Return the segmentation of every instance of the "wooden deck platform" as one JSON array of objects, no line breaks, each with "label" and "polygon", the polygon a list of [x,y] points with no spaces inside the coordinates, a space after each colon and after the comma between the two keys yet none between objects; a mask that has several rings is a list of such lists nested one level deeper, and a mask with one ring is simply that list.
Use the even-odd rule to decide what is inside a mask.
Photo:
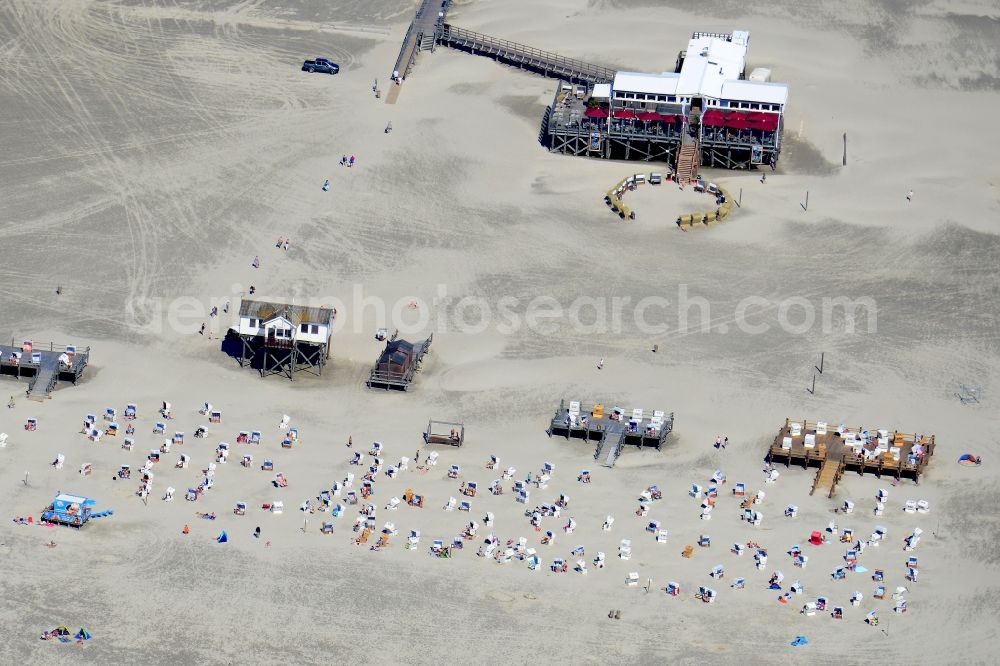
[{"label": "wooden deck platform", "polygon": [[769,462],[784,461],[787,467],[793,463],[802,465],[804,469],[813,466],[821,467],[812,490],[828,488],[831,496],[843,473],[851,469],[862,475],[866,472],[874,472],[880,477],[884,473],[900,478],[907,477],[917,482],[929,463],[935,449],[935,436],[921,435],[885,430],[869,430],[829,424],[823,422],[793,421],[787,419],[772,443],[767,457]]},{"label": "wooden deck platform", "polygon": [[[60,379],[76,384],[88,364],[90,351],[89,347],[73,351],[68,364],[60,361],[61,356],[74,348],[73,346],[57,345],[53,343],[32,345],[31,352],[24,352],[22,345],[16,345],[13,340],[11,345],[0,345],[0,375],[10,376],[19,380],[23,377],[28,379],[27,394],[30,399],[41,400],[51,397],[51,393]],[[15,353],[20,354],[20,360],[15,363],[11,359]]]},{"label": "wooden deck platform", "polygon": [[552,419],[548,432],[550,437],[554,435],[595,442],[594,460],[609,468],[613,466],[627,444],[639,447],[653,447],[660,450],[673,427],[674,414],[661,411],[649,411],[638,409],[628,410],[618,407],[606,408],[600,403],[585,406],[577,401],[562,400]]}]

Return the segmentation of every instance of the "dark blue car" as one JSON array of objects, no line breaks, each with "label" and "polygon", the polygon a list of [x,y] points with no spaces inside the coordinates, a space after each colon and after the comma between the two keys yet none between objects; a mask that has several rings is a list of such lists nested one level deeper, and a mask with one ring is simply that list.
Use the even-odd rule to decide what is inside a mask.
[{"label": "dark blue car", "polygon": [[331,74],[331,75],[339,73],[339,65],[325,58],[317,58],[314,60],[305,60],[302,66],[302,71],[306,71],[311,73],[315,72]]}]

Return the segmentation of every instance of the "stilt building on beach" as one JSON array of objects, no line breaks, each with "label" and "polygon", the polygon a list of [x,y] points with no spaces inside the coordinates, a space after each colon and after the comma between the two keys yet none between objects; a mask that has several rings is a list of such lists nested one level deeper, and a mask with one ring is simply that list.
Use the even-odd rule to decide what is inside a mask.
[{"label": "stilt building on beach", "polygon": [[238,325],[230,330],[230,336],[234,335],[239,338],[239,348],[236,357],[242,367],[251,367],[259,371],[262,377],[274,374],[282,375],[291,380],[296,372],[304,370],[320,375],[330,355],[330,344],[333,324],[336,313],[335,309],[243,299],[240,308]]},{"label": "stilt building on beach", "polygon": [[577,438],[596,443],[594,459],[606,467],[613,467],[627,444],[642,447],[653,447],[660,450],[673,427],[674,415],[663,411],[647,412],[639,407],[628,412],[623,408],[617,406],[607,411],[601,402],[589,407],[582,406],[580,402],[562,400],[550,423],[549,436],[562,436],[567,439]]},{"label": "stilt building on beach", "polygon": [[780,153],[788,86],[770,82],[770,70],[756,68],[747,77],[747,56],[751,37],[745,30],[728,33],[694,32],[686,49],[678,55],[674,71],[657,74],[617,71],[612,82],[586,86],[561,82],[543,122],[542,138],[551,151],[581,156],[668,162],[682,182],[690,181],[700,165],[744,169],[759,165],[776,165]]},{"label": "stilt building on beach", "polygon": [[367,384],[368,388],[374,388],[407,390],[416,373],[420,368],[423,358],[429,350],[433,339],[433,334],[421,342],[412,342],[398,338],[396,333],[386,343],[385,347],[371,370]]}]

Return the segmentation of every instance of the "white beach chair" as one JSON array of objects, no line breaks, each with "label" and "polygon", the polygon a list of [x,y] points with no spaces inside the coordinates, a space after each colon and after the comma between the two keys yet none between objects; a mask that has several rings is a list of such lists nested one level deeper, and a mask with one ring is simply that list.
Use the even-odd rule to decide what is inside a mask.
[{"label": "white beach chair", "polygon": [[811,449],[815,448],[816,443],[816,439],[815,434],[809,433],[804,436],[804,448]]},{"label": "white beach chair", "polygon": [[917,509],[917,502],[911,499],[906,501],[903,508],[904,512],[909,513],[916,513]]},{"label": "white beach chair", "polygon": [[802,432],[802,424],[797,422],[793,422],[789,424],[789,431],[791,436],[794,437],[800,436]]},{"label": "white beach chair", "polygon": [[929,512],[929,501],[921,499],[917,501],[917,512],[925,514]]},{"label": "white beach chair", "polygon": [[817,435],[826,435],[828,430],[828,426],[827,422],[823,421],[817,422],[815,431]]},{"label": "white beach chair", "polygon": [[656,541],[659,543],[666,543],[668,538],[668,530],[662,528],[657,531],[656,536]]},{"label": "white beach chair", "polygon": [[702,487],[697,484],[692,484],[692,485],[689,491],[689,494],[691,497],[698,498],[702,495]]},{"label": "white beach chair", "polygon": [[797,516],[798,507],[790,503],[786,508],[784,516],[788,517],[793,518]]},{"label": "white beach chair", "polygon": [[284,413],[278,427],[281,429],[288,429],[290,422],[290,416]]},{"label": "white beach chair", "polygon": [[444,508],[447,511],[453,511],[458,505],[457,499],[453,497],[450,497]]},{"label": "white beach chair", "polygon": [[638,586],[639,580],[639,576],[638,572],[630,572],[627,576],[626,581],[626,585],[630,587]]},{"label": "white beach chair", "polygon": [[602,527],[603,531],[610,531],[615,519],[612,515],[608,515]]}]

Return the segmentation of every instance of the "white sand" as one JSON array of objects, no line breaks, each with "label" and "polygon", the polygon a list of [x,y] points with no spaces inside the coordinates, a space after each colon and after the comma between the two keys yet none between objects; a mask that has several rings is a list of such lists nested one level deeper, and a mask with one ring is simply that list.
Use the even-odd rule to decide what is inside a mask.
[{"label": "white sand", "polygon": [[[988,662],[996,632],[996,464],[998,212],[996,149],[972,119],[989,117],[997,102],[996,29],[989,3],[928,4],[912,17],[902,3],[758,7],[721,2],[700,6],[701,16],[640,2],[460,2],[450,17],[455,24],[613,66],[667,69],[692,30],[745,28],[752,32],[751,66],[767,66],[791,88],[782,164],[763,186],[755,173],[708,172],[745,201],[729,223],[679,234],[666,190],[629,225],[617,223],[600,201],[609,185],[646,166],[569,158],[544,152],[535,140],[555,83],[447,49],[422,57],[394,106],[373,99],[372,80],[386,81],[411,9],[406,3],[161,3],[155,6],[16,0],[0,9],[4,256],[0,305],[9,335],[93,346],[93,362],[84,382],[39,405],[6,377],[0,387],[21,397],[0,419],[11,441],[0,453],[2,580],[3,663],[421,663],[447,661],[718,662]],[[375,315],[351,308],[354,291],[391,303],[419,299],[434,316],[439,283],[451,297],[551,296],[567,307],[577,296],[678,299],[678,284],[711,303],[712,330],[680,330],[675,306],[668,309],[663,334],[642,333],[629,318],[619,330],[581,333],[560,322],[549,336],[524,330],[464,335],[432,322],[435,346],[409,394],[369,393],[362,383],[378,349]],[[323,378],[259,379],[191,330],[208,317],[189,317],[184,331],[168,323],[168,303],[185,296],[207,308],[238,297],[252,283],[263,298],[339,298],[350,314]],[[790,469],[768,491],[759,529],[741,523],[731,483],[764,489],[761,460],[785,416],[937,434],[938,452],[920,487],[846,475],[833,499],[808,494],[814,472]],[[324,514],[312,514],[305,532],[298,505],[349,472],[347,437],[361,450],[381,439],[388,463],[415,453],[428,418],[465,421],[469,443],[460,450],[441,448],[437,468],[377,481],[378,524],[393,519],[401,534],[378,554],[352,544],[350,509],[329,537],[318,533]],[[546,438],[544,431],[560,397],[675,411],[676,430],[663,453],[626,451],[612,471],[595,465],[589,445]],[[830,581],[846,546],[809,547],[809,567],[796,570],[784,551],[833,518],[832,509],[851,497],[858,513],[839,524],[867,536],[877,523],[889,527],[888,543],[861,556],[864,567],[886,569],[889,589],[904,583],[902,537],[921,526],[920,572],[904,616],[871,599],[874,583],[865,575]],[[531,505],[569,494],[577,530],[542,546],[510,494],[475,498],[471,515],[440,509],[460,485],[444,475],[451,462],[483,487],[499,475],[482,468],[491,453],[526,475],[551,460],[556,477]],[[775,307],[754,310],[771,331],[750,336],[732,325],[736,304],[752,294],[769,300],[873,297],[878,305],[877,333],[781,332]],[[432,559],[425,548],[488,511],[501,539],[525,536],[542,556],[543,572],[476,559],[479,538],[450,561]],[[160,462],[148,506],[134,495],[138,482],[110,480],[121,463],[138,467],[161,438],[151,434],[156,407],[169,399],[188,440]],[[5,516],[37,515],[58,489],[94,497],[117,513],[80,531],[15,526]],[[83,414],[139,403],[135,451],[77,435]],[[276,491],[268,473],[240,468],[236,432],[256,428],[265,432],[255,463],[272,456],[291,484]],[[718,468],[730,478],[711,521],[703,523],[687,490]],[[210,493],[195,504],[182,499],[221,439],[234,449]],[[604,570],[556,575],[546,567],[579,544],[609,556]],[[653,482],[665,492],[649,513],[671,531],[668,544],[657,545],[634,514],[638,493]],[[82,648],[38,641],[37,634],[59,624],[88,627],[95,638]],[[784,608],[765,582],[775,568],[804,583],[806,593]],[[770,548],[766,572],[728,552],[729,544],[752,539]],[[822,594],[845,609],[845,621],[798,615],[802,603]],[[345,65],[338,77],[299,74],[302,57],[329,56]],[[224,411],[207,440],[192,440],[204,399]],[[408,486],[428,496],[425,509],[382,510]],[[281,451],[278,421],[287,412],[302,431],[301,445]],[[983,387],[983,403],[963,407],[954,395],[960,382]],[[890,487],[889,510],[877,520],[870,511],[877,487]],[[715,544],[686,561],[679,552],[704,532]],[[929,500],[932,513],[914,516],[899,509],[908,498]],[[814,396],[804,392],[822,350],[827,364]],[[623,584],[630,570],[654,582],[651,593]],[[968,450],[987,459],[977,470],[954,464]],[[712,606],[691,597],[705,583],[720,593]],[[621,538],[634,540],[631,562],[614,556]],[[416,552],[402,548],[409,528],[424,533]],[[286,502],[281,517],[259,510],[274,498]],[[839,167],[844,131],[849,133],[849,166]],[[879,629],[861,622],[871,608],[882,614]],[[684,587],[678,599],[662,594],[669,579]],[[336,165],[343,153],[359,155],[354,170]],[[195,460],[187,471],[172,467],[182,451]],[[287,254],[272,247],[279,234],[293,239]],[[727,578],[710,584],[709,570],[721,562]],[[731,437],[724,453],[710,447],[719,433]],[[584,467],[595,472],[589,487],[574,481]],[[37,433],[20,429],[29,415],[41,419]],[[404,310],[389,326],[408,325],[416,313]],[[866,595],[860,609],[846,604],[855,589]],[[231,514],[239,499],[252,507],[245,518]],[[787,647],[797,633],[809,636],[809,647]],[[158,499],[169,484],[178,490],[172,504]],[[801,509],[795,520],[780,517],[789,502]],[[608,512],[618,519],[610,533],[599,529]],[[67,456],[62,471],[47,465],[60,452]],[[728,588],[738,575],[748,578],[743,592]],[[195,511],[216,511],[218,521],[198,520]],[[95,464],[92,477],[76,473],[83,461]]]}]

